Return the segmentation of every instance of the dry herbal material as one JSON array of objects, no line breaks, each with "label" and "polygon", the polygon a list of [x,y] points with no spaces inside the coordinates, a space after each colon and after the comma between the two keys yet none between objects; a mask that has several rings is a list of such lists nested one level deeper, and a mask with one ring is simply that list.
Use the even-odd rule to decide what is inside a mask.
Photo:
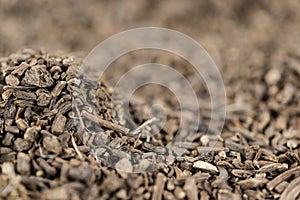
[{"label": "dry herbal material", "polygon": [[[265,97],[252,102],[254,113],[232,113],[228,115],[223,133],[217,137],[207,134],[207,122],[205,118],[190,145],[182,143],[171,150],[163,147],[173,139],[180,126],[176,108],[167,112],[168,123],[161,131],[157,129],[158,120],[149,117],[145,103],[136,102],[129,108],[133,118],[127,121],[122,108],[122,98],[121,96],[113,109],[110,91],[103,81],[95,88],[90,87],[89,81],[83,78],[78,78],[75,73],[82,63],[78,58],[64,55],[54,56],[42,51],[25,50],[0,60],[0,93],[0,197],[8,199],[37,199],[41,196],[45,199],[151,199],[155,200],[162,199],[235,199],[299,199],[299,171],[300,158],[299,141],[300,113],[299,106],[300,88],[297,84],[300,80],[299,74],[294,66],[283,71],[271,67],[261,73],[258,79],[255,75],[251,81],[257,85],[250,88],[254,94],[257,87],[265,88],[261,95]],[[233,85],[229,85],[228,99],[236,102],[236,95],[246,95],[235,91]],[[146,170],[151,169],[151,172],[137,174],[125,173],[120,170],[123,166],[130,171],[137,169]],[[126,154],[113,150],[118,147],[136,156],[129,158]],[[217,142],[213,148],[207,147],[212,140]],[[149,162],[149,157],[161,165]],[[285,82],[282,77],[291,77]],[[188,134],[188,127],[180,127],[186,129]],[[83,92],[82,87],[88,88]],[[161,160],[168,164],[161,164]],[[146,136],[156,133],[150,137]]]}]

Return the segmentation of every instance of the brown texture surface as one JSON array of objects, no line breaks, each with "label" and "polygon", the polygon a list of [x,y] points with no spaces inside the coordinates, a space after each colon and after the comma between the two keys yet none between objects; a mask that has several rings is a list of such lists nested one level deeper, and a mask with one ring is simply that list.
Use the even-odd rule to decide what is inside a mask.
[{"label": "brown texture surface", "polygon": [[[10,1],[0,0],[0,55],[5,56],[1,61],[1,70],[9,68],[8,73],[0,76],[1,105],[0,118],[0,163],[1,167],[0,184],[1,198],[20,199],[159,199],[263,199],[298,198],[300,154],[300,61],[299,37],[300,5],[298,1],[215,1],[186,2],[182,1],[90,1],[83,3],[76,1]],[[207,139],[203,133],[205,129],[199,131],[191,148],[185,156],[178,157],[168,166],[163,166],[157,173],[127,174],[106,167],[102,163],[96,162],[95,157],[80,141],[81,136],[66,130],[69,119],[70,104],[60,102],[57,107],[63,114],[57,115],[41,108],[49,106],[51,97],[67,89],[59,81],[61,72],[53,67],[53,63],[46,61],[48,52],[33,52],[31,57],[22,54],[20,58],[10,54],[26,46],[38,49],[42,46],[53,52],[60,50],[84,57],[98,43],[112,34],[131,28],[142,26],[161,26],[181,31],[194,38],[207,49],[221,70],[227,93],[227,115],[225,127],[213,151],[207,152],[204,147]],[[193,74],[185,62],[171,55],[154,53],[145,57],[137,52],[123,57],[112,66],[112,70],[108,76],[112,80],[118,79],[118,75],[137,63],[155,60],[165,64],[172,63],[189,78]],[[104,120],[102,124],[107,130],[106,135],[117,141],[124,134],[107,110],[99,114]],[[176,114],[171,113],[172,118],[162,134],[157,136],[158,142],[171,140],[178,127]],[[135,120],[140,124],[147,120],[146,105],[142,100],[132,107]],[[72,66],[72,58],[58,53],[56,66]],[[167,107],[176,108],[177,102],[171,94],[160,95]],[[144,152],[156,150],[152,145],[138,142],[136,149]],[[142,90],[136,95],[142,99],[155,98],[152,91]],[[32,108],[37,102],[36,115],[31,113],[30,109],[16,111],[19,107]],[[199,96],[205,98],[205,89],[196,87]],[[42,73],[47,81],[36,79],[36,72]],[[104,109],[108,100],[103,98],[100,104]],[[51,72],[46,71],[40,64],[44,64]],[[38,118],[44,115],[49,116],[46,120]],[[119,159],[121,164],[128,164],[125,160]],[[128,144],[133,144],[132,139],[127,139]],[[12,88],[22,86],[22,90]],[[23,117],[15,118],[16,113]]]}]

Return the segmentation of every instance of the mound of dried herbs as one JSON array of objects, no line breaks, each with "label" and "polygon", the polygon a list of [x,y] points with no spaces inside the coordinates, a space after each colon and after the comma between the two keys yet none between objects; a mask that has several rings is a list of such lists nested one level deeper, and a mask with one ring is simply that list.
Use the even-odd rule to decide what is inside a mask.
[{"label": "mound of dried herbs", "polygon": [[[300,72],[297,58],[286,55],[287,65],[286,69],[270,67],[246,81],[254,83],[245,91],[236,91],[234,83],[228,85],[228,99],[233,102],[241,96],[251,94],[258,97],[249,105],[253,112],[245,113],[241,111],[228,113],[223,132],[219,137],[208,137],[206,127],[203,123],[191,144],[182,155],[171,154],[168,164],[161,165],[151,173],[125,173],[116,169],[120,165],[124,165],[133,169],[132,162],[121,155],[107,153],[107,160],[114,158],[115,166],[110,167],[104,158],[108,150],[101,148],[103,141],[108,142],[115,147],[122,147],[131,152],[164,155],[162,146],[174,137],[179,126],[177,114],[170,111],[167,123],[163,130],[149,141],[147,139],[131,136],[132,132],[124,127],[131,123],[124,120],[123,112],[120,107],[114,112],[111,106],[111,89],[101,82],[97,88],[89,87],[89,82],[76,76],[76,71],[81,65],[80,59],[72,56],[52,55],[45,52],[26,49],[21,52],[0,59],[0,167],[0,198],[6,199],[179,199],[299,199],[300,151],[299,147],[300,139]],[[143,105],[137,103],[131,106],[135,121],[141,125],[151,119],[147,118]],[[210,140],[216,140],[214,149],[207,149]],[[155,124],[139,131],[155,131]],[[88,89],[82,94],[82,86]],[[149,163],[145,167],[152,167]],[[230,107],[232,111],[236,107]]]}]

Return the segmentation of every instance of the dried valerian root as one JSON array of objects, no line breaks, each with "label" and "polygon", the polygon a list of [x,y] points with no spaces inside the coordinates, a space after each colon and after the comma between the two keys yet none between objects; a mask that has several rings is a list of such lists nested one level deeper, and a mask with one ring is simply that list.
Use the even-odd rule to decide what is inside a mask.
[{"label": "dried valerian root", "polygon": [[[158,127],[159,119],[149,117],[149,110],[145,104],[136,102],[129,106],[133,118],[129,118],[122,108],[122,96],[112,105],[111,91],[103,81],[95,87],[84,77],[78,77],[76,73],[81,64],[78,58],[64,55],[54,56],[45,52],[27,49],[0,60],[0,198],[13,199],[36,199],[42,197],[46,199],[123,199],[254,199],[299,199],[300,150],[299,85],[300,78],[298,68],[294,66],[283,70],[271,67],[261,73],[259,78],[255,77],[251,78],[256,88],[260,88],[262,98],[249,103],[255,112],[247,114],[232,114],[227,117],[223,133],[218,137],[207,134],[206,120],[201,124],[197,133],[190,133],[188,127],[179,125],[180,117],[176,109],[167,111],[167,125],[160,130]],[[166,144],[174,139],[179,128],[184,129],[183,136],[193,134],[190,143],[174,142],[172,148],[165,148]],[[246,94],[237,91],[229,84],[228,100],[233,101]],[[152,171],[145,173],[123,173],[124,167],[128,172],[139,171]],[[216,143],[213,148],[208,145],[212,142]],[[257,94],[256,90],[250,92]],[[286,81],[283,77],[289,77]]]}]

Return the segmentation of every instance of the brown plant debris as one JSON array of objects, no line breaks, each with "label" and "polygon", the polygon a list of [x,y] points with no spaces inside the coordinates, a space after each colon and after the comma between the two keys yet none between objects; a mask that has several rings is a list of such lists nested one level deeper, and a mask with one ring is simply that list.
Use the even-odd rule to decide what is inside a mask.
[{"label": "brown plant debris", "polygon": [[[179,128],[189,131],[188,122],[181,126],[177,107],[167,110],[167,125],[162,130],[158,129],[159,120],[151,117],[146,102],[135,101],[130,106],[131,121],[124,118],[125,114],[121,106],[115,106],[116,110],[112,110],[111,91],[103,81],[96,88],[90,87],[87,79],[77,77],[75,73],[82,63],[77,57],[61,55],[55,56],[43,51],[25,50],[0,59],[0,173],[0,197],[6,199],[159,199],[207,199],[299,199],[300,151],[300,122],[299,118],[300,76],[295,66],[289,67],[290,54],[283,55],[282,62],[287,65],[285,70],[274,68],[271,64],[264,70],[256,72],[247,81],[249,88],[245,90],[236,90],[235,78],[228,78],[228,101],[233,103],[254,94],[260,96],[249,102],[253,112],[229,112],[221,136],[212,136],[207,133],[207,120],[205,116],[198,130],[191,139],[190,144],[177,142],[173,148],[163,148],[167,143],[173,140]],[[136,170],[149,171],[142,173],[124,173],[124,168],[129,172]],[[174,99],[167,97],[171,105]],[[208,146],[212,142],[216,143],[214,147]],[[123,153],[114,149],[123,149]],[[134,157],[128,157],[130,152]],[[83,92],[84,85],[87,91]]]}]

